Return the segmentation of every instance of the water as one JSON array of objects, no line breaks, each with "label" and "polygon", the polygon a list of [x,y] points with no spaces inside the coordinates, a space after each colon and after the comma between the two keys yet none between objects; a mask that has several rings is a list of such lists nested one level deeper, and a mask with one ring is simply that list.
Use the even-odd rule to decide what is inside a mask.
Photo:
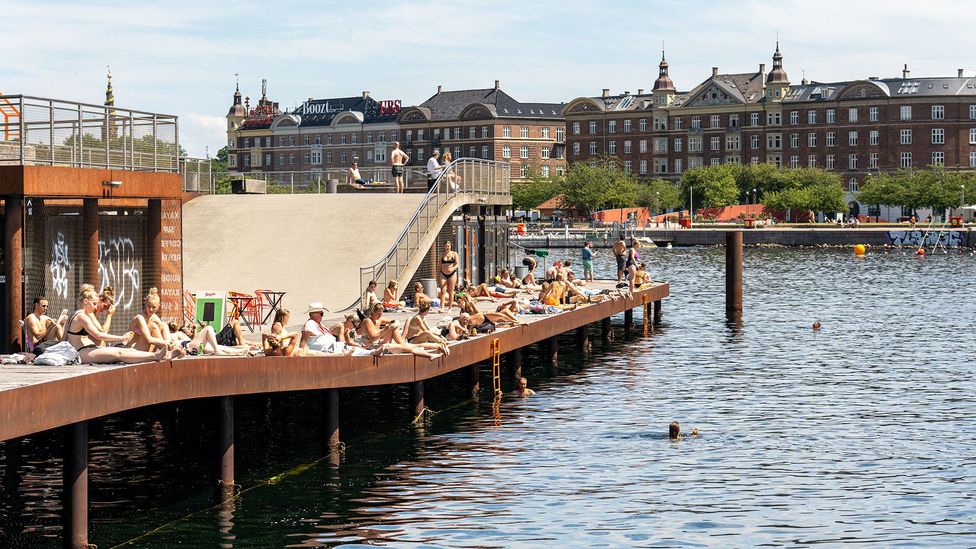
[{"label": "water", "polygon": [[[889,249],[856,260],[848,250],[747,248],[745,255],[745,310],[742,327],[724,323],[724,250],[703,248],[647,251],[653,274],[672,281],[672,297],[664,302],[664,324],[649,338],[623,336],[604,346],[596,329],[590,354],[575,351],[570,334],[562,341],[558,370],[544,369],[530,351],[525,372],[537,395],[525,400],[506,395],[496,420],[487,396],[479,403],[463,403],[460,374],[428,383],[427,403],[439,412],[426,429],[406,427],[407,391],[397,388],[342,392],[342,436],[348,446],[338,468],[322,459],[321,396],[310,393],[238,399],[238,479],[247,491],[233,506],[210,507],[208,402],[136,411],[96,423],[92,429],[92,541],[105,548],[136,538],[128,547],[210,546],[259,547],[299,546],[550,547],[732,547],[871,544],[886,547],[976,546],[976,441],[973,351],[976,304],[971,291],[976,258],[966,254],[920,258]],[[5,491],[0,502],[0,545],[57,546],[59,440],[44,433],[26,444],[14,475],[4,462]],[[669,421],[679,420],[685,433],[697,425],[702,435],[673,443],[665,435]],[[609,273],[608,253],[597,253],[598,274]],[[816,319],[824,325],[818,333],[809,328]]]}]

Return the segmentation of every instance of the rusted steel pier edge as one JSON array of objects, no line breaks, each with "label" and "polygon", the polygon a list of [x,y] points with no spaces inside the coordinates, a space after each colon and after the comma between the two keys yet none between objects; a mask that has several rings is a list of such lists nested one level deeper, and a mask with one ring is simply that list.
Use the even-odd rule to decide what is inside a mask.
[{"label": "rusted steel pier edge", "polygon": [[302,390],[349,388],[417,382],[436,377],[470,365],[482,363],[490,358],[492,340],[499,338],[503,354],[643,305],[645,293],[649,302],[659,301],[669,295],[669,284],[658,283],[651,287],[633,292],[632,299],[611,300],[555,315],[518,327],[510,328],[451,345],[451,355],[431,361],[409,355],[388,355],[380,357],[239,357],[199,358],[108,368],[104,370],[0,391],[0,440],[15,438],[131,409],[163,403],[202,398]]}]

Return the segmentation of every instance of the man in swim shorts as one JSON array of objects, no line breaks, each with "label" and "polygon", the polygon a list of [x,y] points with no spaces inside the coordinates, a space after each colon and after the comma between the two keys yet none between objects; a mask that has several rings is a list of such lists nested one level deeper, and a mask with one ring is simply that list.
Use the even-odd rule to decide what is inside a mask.
[{"label": "man in swim shorts", "polygon": [[616,260],[617,268],[617,282],[618,284],[622,282],[623,274],[625,269],[627,246],[623,234],[620,234],[618,239],[615,243],[612,248]]},{"label": "man in swim shorts", "polygon": [[392,167],[392,174],[396,188],[396,193],[403,193],[405,188],[404,177],[405,166],[410,160],[410,156],[400,149],[400,142],[394,142],[394,148],[390,156]]}]

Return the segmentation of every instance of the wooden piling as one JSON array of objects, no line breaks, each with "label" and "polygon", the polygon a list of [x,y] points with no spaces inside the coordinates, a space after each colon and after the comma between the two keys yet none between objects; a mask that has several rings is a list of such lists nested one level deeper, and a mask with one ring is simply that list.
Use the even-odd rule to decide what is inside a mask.
[{"label": "wooden piling", "polygon": [[601,320],[601,331],[602,341],[605,343],[610,342],[613,338],[613,333],[611,327],[611,321],[609,317],[606,317]]},{"label": "wooden piling", "polygon": [[218,398],[217,409],[217,444],[218,476],[217,483],[218,495],[223,499],[232,496],[234,492],[234,406],[233,397],[227,396]]},{"label": "wooden piling", "polygon": [[741,231],[731,231],[726,233],[726,308],[727,316],[731,319],[742,315],[742,299],[743,293],[742,289],[743,269],[742,261],[743,253],[743,235]]},{"label": "wooden piling", "polygon": [[410,384],[410,408],[411,420],[414,420],[422,414],[425,407],[424,398],[424,381],[415,381]]},{"label": "wooden piling", "polygon": [[338,389],[328,389],[325,391],[326,435],[329,454],[336,452],[340,445],[339,420],[339,404]]},{"label": "wooden piling", "polygon": [[63,547],[70,549],[85,549],[89,548],[88,537],[88,428],[86,420],[66,426],[65,435],[63,473]]},{"label": "wooden piling", "polygon": [[479,363],[469,365],[465,369],[465,374],[466,398],[477,399],[480,391],[479,367]]}]

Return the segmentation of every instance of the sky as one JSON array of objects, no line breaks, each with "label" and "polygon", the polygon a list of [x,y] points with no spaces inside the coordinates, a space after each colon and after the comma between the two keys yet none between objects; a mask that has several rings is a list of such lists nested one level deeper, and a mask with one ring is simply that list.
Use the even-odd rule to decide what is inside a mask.
[{"label": "sky", "polygon": [[441,85],[446,89],[486,88],[499,79],[505,92],[525,102],[567,102],[579,96],[650,89],[656,79],[663,42],[675,87],[687,91],[708,77],[714,65],[723,73],[756,71],[761,62],[769,68],[778,35],[785,68],[792,80],[844,81],[872,76],[895,77],[907,62],[914,76],[955,76],[958,67],[976,75],[967,29],[976,18],[976,2],[969,0],[798,0],[678,1],[473,1],[353,2],[280,0],[272,2],[183,1],[0,0],[6,56],[0,63],[0,92],[101,104],[104,100],[107,66],[111,67],[117,107],[179,115],[181,143],[191,156],[213,155],[226,142],[225,119],[238,75],[243,96],[259,99],[262,79],[268,79],[268,96],[290,110],[306,99],[351,96],[367,91],[377,100],[400,99],[404,106],[422,103]]}]

